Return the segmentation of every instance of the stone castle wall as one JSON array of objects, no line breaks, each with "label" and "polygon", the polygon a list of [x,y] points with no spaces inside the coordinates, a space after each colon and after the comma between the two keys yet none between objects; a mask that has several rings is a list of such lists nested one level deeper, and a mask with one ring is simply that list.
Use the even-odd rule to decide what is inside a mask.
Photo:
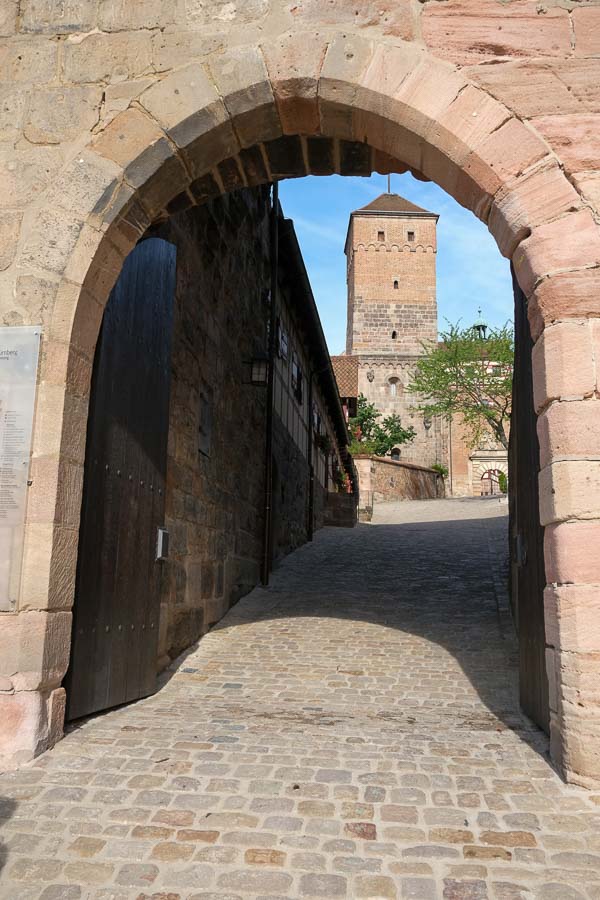
[{"label": "stone castle wall", "polygon": [[533,342],[533,381],[540,442],[540,521],[545,529],[547,659],[550,691],[552,759],[568,779],[587,784],[600,781],[600,707],[593,686],[600,676],[600,645],[593,602],[600,576],[597,547],[600,540],[599,372],[600,178],[600,7],[597,0],[512,0],[401,0],[378,2],[251,0],[244,2],[81,0],[74,3],[7,0],[0,8],[0,319],[5,326],[41,325],[42,342],[18,610],[2,615],[1,750],[9,761],[28,759],[59,738],[64,707],[63,675],[68,666],[90,374],[103,309],[127,253],[155,219],[237,188],[304,174],[362,175],[410,171],[435,182],[488,225],[501,253],[511,260],[527,302]]},{"label": "stone castle wall", "polygon": [[400,447],[402,460],[426,466],[436,463],[444,464],[447,452],[446,429],[441,419],[433,418],[427,423],[422,414],[415,409],[418,398],[407,389],[413,374],[416,361],[414,357],[359,356],[358,390],[372,402],[384,417],[395,414],[400,416],[403,427],[413,426],[416,433],[415,438],[410,442]]},{"label": "stone castle wall", "polygon": [[[266,389],[249,384],[249,360],[266,346],[268,311],[266,287],[269,283],[268,191],[261,188],[234,193],[204,206],[175,216],[153,233],[177,245],[177,279],[172,354],[172,371],[166,502],[166,522],[170,535],[170,557],[163,564],[159,661],[162,667],[216,623],[232,604],[256,585],[260,578],[263,526]],[[274,503],[273,556],[275,561],[307,540],[309,475],[305,444],[302,451],[279,414],[274,415]],[[323,523],[324,487],[316,478],[315,527]],[[280,300],[285,304],[285,291],[280,292]],[[306,358],[302,346],[296,348]]]},{"label": "stone castle wall", "polygon": [[420,500],[444,498],[444,479],[436,472],[426,467],[406,462],[371,456],[357,456],[355,462],[361,484],[360,509],[366,509],[379,503],[406,500]]}]

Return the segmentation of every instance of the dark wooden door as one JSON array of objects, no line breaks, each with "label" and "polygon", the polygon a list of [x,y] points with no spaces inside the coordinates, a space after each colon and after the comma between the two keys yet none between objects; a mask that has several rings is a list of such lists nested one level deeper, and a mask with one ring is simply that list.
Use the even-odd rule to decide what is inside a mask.
[{"label": "dark wooden door", "polygon": [[532,341],[527,313],[527,301],[512,272],[515,302],[515,361],[509,458],[509,467],[512,604],[518,631],[520,682],[520,702],[525,713],[545,731],[549,731],[548,683],[546,670],[543,592],[545,583],[543,544],[543,529],[540,523],[538,477],[540,468],[539,451],[533,395],[532,370]]},{"label": "dark wooden door", "polygon": [[72,719],[151,694],[155,690],[159,608],[160,563],[156,561],[157,528],[163,524],[169,408],[170,351],[176,266],[176,248],[162,239],[151,238],[138,245],[127,259],[106,307],[95,356],[89,412],[71,657],[66,680],[68,719]]}]

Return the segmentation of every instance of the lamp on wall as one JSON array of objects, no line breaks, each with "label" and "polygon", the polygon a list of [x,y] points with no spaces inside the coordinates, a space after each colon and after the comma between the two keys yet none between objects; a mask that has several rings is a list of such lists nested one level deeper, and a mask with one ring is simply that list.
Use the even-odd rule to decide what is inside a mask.
[{"label": "lamp on wall", "polygon": [[373,382],[375,376],[373,370],[369,370],[367,373],[367,378],[369,382]]},{"label": "lamp on wall", "polygon": [[257,386],[266,386],[268,382],[269,368],[269,360],[267,354],[263,355],[258,355],[254,357],[249,361],[250,371],[250,384]]},{"label": "lamp on wall", "polygon": [[432,424],[432,420],[431,418],[426,416],[425,418],[424,416],[423,423],[424,427],[427,432],[431,429]]}]

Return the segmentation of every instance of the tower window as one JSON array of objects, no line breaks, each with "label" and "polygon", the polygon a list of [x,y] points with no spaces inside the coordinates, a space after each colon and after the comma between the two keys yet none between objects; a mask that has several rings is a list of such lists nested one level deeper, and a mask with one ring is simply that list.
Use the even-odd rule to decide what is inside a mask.
[{"label": "tower window", "polygon": [[385,235],[384,231],[378,231],[378,241],[380,242],[384,242],[385,240]]},{"label": "tower window", "polygon": [[399,284],[398,280],[394,280],[393,284],[393,288],[396,290],[399,288]]},{"label": "tower window", "polygon": [[396,397],[398,390],[399,379],[395,376],[388,379],[389,388],[389,392],[391,397]]},{"label": "tower window", "polygon": [[413,231],[408,231],[408,241],[410,242],[414,242],[415,240],[415,232]]},{"label": "tower window", "polygon": [[397,332],[398,331],[394,330],[392,332],[391,338],[392,336],[392,340],[395,340],[397,337]]}]

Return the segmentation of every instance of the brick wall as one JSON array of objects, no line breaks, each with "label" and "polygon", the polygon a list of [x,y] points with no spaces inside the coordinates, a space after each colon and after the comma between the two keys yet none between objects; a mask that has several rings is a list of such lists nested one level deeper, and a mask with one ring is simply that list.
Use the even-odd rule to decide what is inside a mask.
[{"label": "brick wall", "polygon": [[[349,304],[348,351],[354,354],[369,352],[400,353],[419,353],[422,341],[437,340],[436,275],[436,218],[404,215],[360,215],[360,211],[352,216],[347,247],[349,274]],[[409,231],[415,239],[408,240]]]}]

